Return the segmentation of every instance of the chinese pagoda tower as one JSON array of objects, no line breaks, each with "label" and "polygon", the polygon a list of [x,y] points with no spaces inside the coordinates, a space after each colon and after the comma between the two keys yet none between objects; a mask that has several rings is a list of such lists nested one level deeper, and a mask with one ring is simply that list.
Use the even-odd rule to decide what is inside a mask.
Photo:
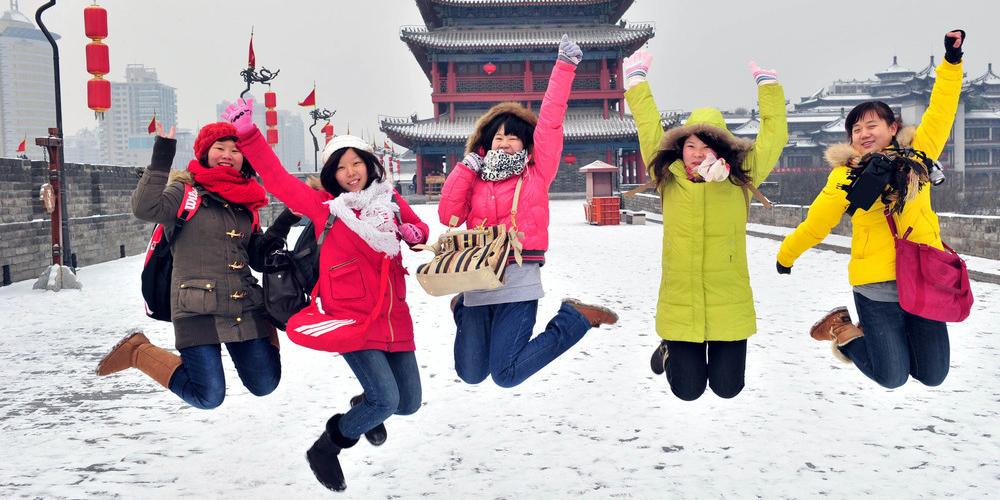
[{"label": "chinese pagoda tower", "polygon": [[424,195],[426,177],[437,180],[464,156],[464,146],[477,118],[494,103],[516,100],[537,113],[557,54],[558,42],[564,33],[581,46],[585,59],[578,65],[564,125],[565,143],[560,170],[550,190],[557,192],[583,192],[585,180],[577,169],[596,160],[620,167],[622,183],[644,183],[646,170],[641,163],[634,121],[625,113],[622,60],[655,35],[653,23],[629,24],[620,18],[635,0],[415,0],[425,25],[401,27],[400,35],[429,79],[434,117],[380,117],[380,128],[394,142],[414,151],[417,159],[417,192]]}]

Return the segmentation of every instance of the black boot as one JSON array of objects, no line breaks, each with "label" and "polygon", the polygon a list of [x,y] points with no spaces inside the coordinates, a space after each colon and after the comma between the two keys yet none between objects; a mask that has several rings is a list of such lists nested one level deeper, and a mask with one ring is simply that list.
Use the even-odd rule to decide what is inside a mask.
[{"label": "black boot", "polygon": [[665,371],[666,364],[668,356],[667,347],[667,340],[662,340],[659,346],[655,350],[651,357],[650,362],[651,370],[657,375],[662,375]]},{"label": "black boot", "polygon": [[[381,423],[364,433],[364,434],[369,443],[374,446],[380,446],[387,440],[387,430],[384,424]],[[362,403],[364,397],[364,393],[351,397],[350,404],[352,408]]]},{"label": "black boot", "polygon": [[351,439],[342,435],[338,426],[341,413],[330,418],[326,425],[326,429],[307,452],[307,459],[311,469],[319,482],[329,489],[336,491],[343,491],[347,488],[344,476],[338,457],[339,452],[343,449],[353,447],[359,439]]}]

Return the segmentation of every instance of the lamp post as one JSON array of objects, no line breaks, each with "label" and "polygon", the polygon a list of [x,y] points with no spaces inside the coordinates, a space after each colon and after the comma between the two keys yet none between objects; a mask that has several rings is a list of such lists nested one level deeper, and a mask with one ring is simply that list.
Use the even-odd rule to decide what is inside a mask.
[{"label": "lamp post", "polygon": [[54,209],[51,215],[53,236],[52,253],[52,264],[35,284],[34,288],[58,290],[62,288],[80,288],[72,269],[63,265],[65,261],[62,256],[68,257],[69,264],[73,264],[69,233],[68,216],[64,213],[67,206],[62,138],[63,132],[59,55],[58,46],[42,19],[42,13],[56,4],[56,0],[50,0],[37,9],[35,15],[36,22],[52,47],[53,57],[54,85],[56,120],[56,128],[49,128],[49,136],[44,138],[36,138],[36,144],[47,148],[49,155],[50,184],[52,184],[56,201]]},{"label": "lamp post", "polygon": [[318,140],[313,130],[314,128],[320,120],[329,120],[336,112],[336,110],[332,111],[324,108],[314,108],[308,113],[313,119],[313,123],[309,128],[310,135],[312,136],[314,147],[314,172],[318,172],[318,153],[320,149],[319,147]]}]

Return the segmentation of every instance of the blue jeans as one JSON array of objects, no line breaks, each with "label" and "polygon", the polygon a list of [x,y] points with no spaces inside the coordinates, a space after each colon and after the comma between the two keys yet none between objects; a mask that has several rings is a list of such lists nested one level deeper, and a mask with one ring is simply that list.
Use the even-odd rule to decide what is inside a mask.
[{"label": "blue jeans", "polygon": [[[221,346],[217,344],[208,344],[179,349],[182,363],[176,370],[169,383],[169,389],[191,406],[201,409],[213,409],[222,404],[226,391],[225,380],[221,357]],[[264,396],[273,392],[278,385],[281,377],[281,365],[278,349],[271,344],[268,337],[239,342],[230,342],[225,344],[243,385],[255,396]]]},{"label": "blue jeans", "polygon": [[459,298],[454,311],[457,332],[454,350],[456,371],[461,379],[470,384],[480,383],[491,375],[497,385],[507,388],[517,386],[576,344],[591,327],[585,317],[570,305],[564,303],[554,318],[549,322],[544,331],[532,339],[538,304],[538,300],[469,307],[464,306],[464,298]]},{"label": "blue jeans", "polygon": [[850,358],[862,373],[884,387],[893,388],[902,386],[910,376],[929,386],[939,386],[948,375],[950,352],[946,323],[926,319],[903,311],[898,302],[881,302],[871,300],[858,293],[853,293],[863,335],[838,349]]},{"label": "blue jeans", "polygon": [[705,392],[706,385],[710,386],[715,394],[723,398],[733,398],[741,392],[744,386],[747,340],[738,341],[710,341],[699,343],[695,342],[667,341],[667,349],[668,355],[665,372],[672,391],[679,398],[686,401],[696,400]]},{"label": "blue jeans", "polygon": [[422,392],[419,371],[414,352],[388,352],[377,350],[362,350],[342,354],[365,391],[364,397],[361,403],[351,409],[339,419],[339,429],[343,436],[349,438],[357,438],[393,415],[409,415],[415,413],[421,406]]}]

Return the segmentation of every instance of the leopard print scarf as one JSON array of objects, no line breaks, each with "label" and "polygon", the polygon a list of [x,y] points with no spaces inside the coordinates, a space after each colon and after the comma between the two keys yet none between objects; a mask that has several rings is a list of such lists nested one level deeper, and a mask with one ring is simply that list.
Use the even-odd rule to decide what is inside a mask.
[{"label": "leopard print scarf", "polygon": [[522,150],[513,154],[508,154],[500,150],[490,150],[486,155],[484,159],[484,163],[479,172],[480,178],[485,181],[501,181],[520,174],[524,171],[527,161],[527,150]]}]

